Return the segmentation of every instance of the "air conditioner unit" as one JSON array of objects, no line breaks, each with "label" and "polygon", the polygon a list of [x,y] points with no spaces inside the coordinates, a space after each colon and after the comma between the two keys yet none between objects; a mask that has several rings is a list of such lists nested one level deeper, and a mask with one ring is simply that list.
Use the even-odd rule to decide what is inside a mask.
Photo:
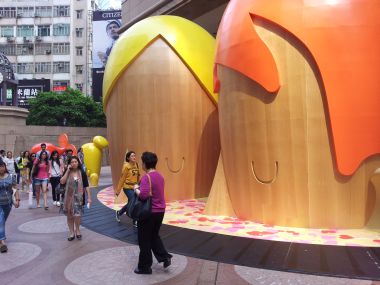
[{"label": "air conditioner unit", "polygon": [[37,13],[35,13],[34,16],[36,18],[41,16]]},{"label": "air conditioner unit", "polygon": [[24,15],[21,13],[17,13],[16,16],[18,18],[22,17]]},{"label": "air conditioner unit", "polygon": [[35,40],[38,41],[42,41],[42,37],[40,36],[36,36]]},{"label": "air conditioner unit", "polygon": [[51,54],[51,50],[47,49],[49,50],[47,50],[44,52],[48,55]]},{"label": "air conditioner unit", "polygon": [[23,37],[23,42],[30,42],[30,39],[26,37]]},{"label": "air conditioner unit", "polygon": [[58,68],[63,68],[63,63],[58,63],[57,67],[58,65]]},{"label": "air conditioner unit", "polygon": [[15,38],[13,37],[7,37],[7,42],[14,42],[15,40]]}]

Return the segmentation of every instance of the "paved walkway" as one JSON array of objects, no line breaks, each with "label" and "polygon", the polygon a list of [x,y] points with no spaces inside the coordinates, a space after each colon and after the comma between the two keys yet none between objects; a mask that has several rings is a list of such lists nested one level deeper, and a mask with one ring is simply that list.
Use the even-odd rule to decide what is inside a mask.
[{"label": "paved walkway", "polygon": [[[281,272],[237,266],[204,260],[178,255],[174,255],[172,266],[165,270],[157,262],[153,266],[153,275],[143,276],[134,274],[133,270],[137,264],[138,250],[137,246],[113,239],[82,228],[83,240],[67,241],[67,229],[65,217],[58,214],[58,208],[51,204],[48,211],[41,209],[27,209],[26,193],[22,193],[22,203],[20,209],[13,209],[7,223],[7,230],[9,253],[0,254],[0,284],[24,285],[43,284],[141,284],[261,284],[358,284],[368,285],[380,283],[367,280],[357,280]],[[110,171],[109,167],[104,167],[102,171],[100,185],[111,185]]]}]

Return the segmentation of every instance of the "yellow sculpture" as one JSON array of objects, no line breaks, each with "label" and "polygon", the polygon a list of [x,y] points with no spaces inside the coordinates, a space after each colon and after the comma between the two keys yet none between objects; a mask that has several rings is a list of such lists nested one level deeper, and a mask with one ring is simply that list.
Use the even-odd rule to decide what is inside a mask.
[{"label": "yellow sculpture", "polygon": [[93,138],[93,142],[82,145],[84,156],[84,161],[87,169],[86,171],[89,178],[89,182],[90,186],[98,186],[102,157],[102,150],[107,147],[109,143],[108,143],[107,139],[101,136],[96,136]]}]

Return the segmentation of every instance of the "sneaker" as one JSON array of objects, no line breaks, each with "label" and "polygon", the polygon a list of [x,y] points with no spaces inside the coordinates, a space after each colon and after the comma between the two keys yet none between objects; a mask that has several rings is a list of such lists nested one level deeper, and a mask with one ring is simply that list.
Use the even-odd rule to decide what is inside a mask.
[{"label": "sneaker", "polygon": [[7,245],[3,244],[0,246],[0,251],[1,253],[5,253],[9,250],[8,249]]},{"label": "sneaker", "polygon": [[119,211],[116,211],[116,221],[119,222],[120,222],[120,215]]},{"label": "sneaker", "polygon": [[56,206],[60,207],[61,204],[58,200],[56,203]]},{"label": "sneaker", "polygon": [[57,202],[55,201],[54,200],[53,205],[57,205]]}]

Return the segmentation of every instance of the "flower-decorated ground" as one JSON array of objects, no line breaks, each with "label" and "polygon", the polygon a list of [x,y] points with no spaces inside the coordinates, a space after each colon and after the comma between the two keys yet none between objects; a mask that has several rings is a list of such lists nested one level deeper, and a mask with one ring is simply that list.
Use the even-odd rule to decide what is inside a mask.
[{"label": "flower-decorated ground", "polygon": [[[167,203],[167,206],[164,220],[164,224],[191,229],[228,235],[269,240],[303,243],[312,244],[350,246],[361,246],[380,247],[380,231],[376,231],[367,229],[341,230],[337,229],[317,229],[299,228],[283,227],[263,224],[246,220],[241,220],[237,218],[224,216],[210,216],[202,214],[206,203],[206,199],[192,199],[188,200],[176,201]],[[120,209],[123,205],[114,203],[114,193],[112,187],[108,187],[98,193],[98,198],[101,203],[110,208],[116,210]]]}]

